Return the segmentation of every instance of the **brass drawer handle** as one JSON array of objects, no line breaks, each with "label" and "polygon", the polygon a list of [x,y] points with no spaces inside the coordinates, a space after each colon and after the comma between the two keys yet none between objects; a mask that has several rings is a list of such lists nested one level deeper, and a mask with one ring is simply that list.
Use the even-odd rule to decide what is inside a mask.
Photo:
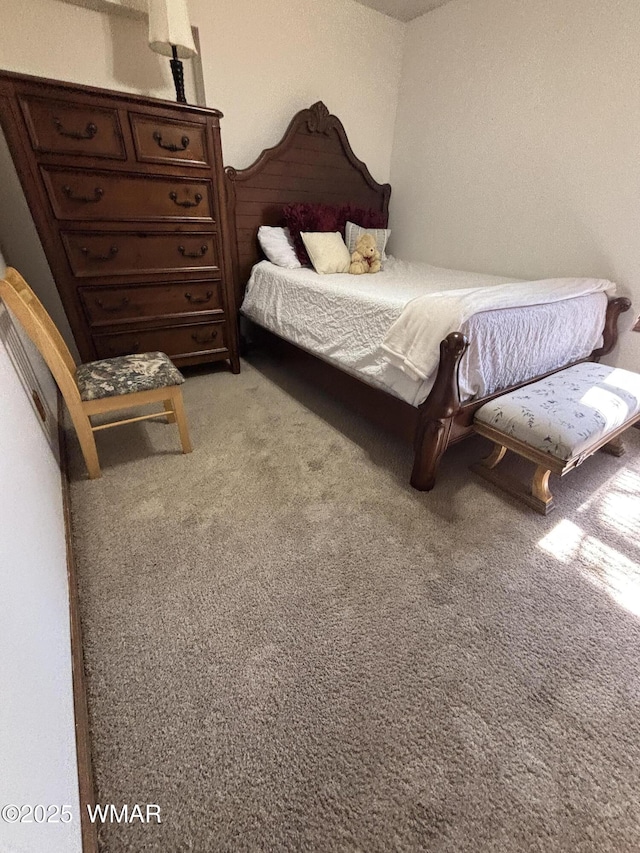
[{"label": "brass drawer handle", "polygon": [[197,333],[192,334],[192,338],[196,343],[200,344],[204,344],[213,342],[217,338],[218,332],[216,329],[207,335],[202,336]]},{"label": "brass drawer handle", "polygon": [[179,246],[178,250],[180,254],[187,258],[196,258],[204,256],[208,250],[208,246],[202,245],[199,250],[197,250],[194,252],[188,252],[184,246]]},{"label": "brass drawer handle", "polygon": [[154,131],[153,136],[154,141],[157,143],[158,147],[171,152],[183,151],[188,148],[190,140],[188,136],[184,135],[181,139],[181,145],[173,143],[164,143],[162,140],[162,134],[158,131]]},{"label": "brass drawer handle", "polygon": [[96,136],[98,129],[94,123],[90,122],[87,124],[84,131],[71,131],[65,130],[60,119],[54,116],[53,121],[58,133],[62,136],[77,140],[91,140]]},{"label": "brass drawer handle", "polygon": [[92,196],[90,195],[86,196],[78,195],[74,195],[71,186],[66,185],[62,187],[63,194],[70,200],[85,203],[96,203],[100,201],[104,194],[104,190],[99,187],[95,188]]},{"label": "brass drawer handle", "polygon": [[118,253],[118,248],[115,246],[111,246],[107,254],[101,255],[91,254],[89,247],[81,247],[81,251],[85,256],[87,260],[92,261],[96,261],[103,262],[108,261],[114,258]]},{"label": "brass drawer handle", "polygon": [[193,202],[187,199],[183,201],[178,201],[177,192],[172,191],[169,193],[169,197],[175,204],[184,208],[190,208],[197,207],[201,202],[203,197],[200,193],[196,193],[194,197],[196,199]]},{"label": "brass drawer handle", "polygon": [[192,304],[201,304],[206,303],[210,301],[213,295],[213,291],[209,290],[206,294],[206,296],[200,297],[193,296],[190,292],[185,292],[185,298]]},{"label": "brass drawer handle", "polygon": [[116,313],[121,311],[125,309],[129,304],[129,297],[123,297],[119,305],[112,306],[106,307],[101,299],[97,299],[96,302],[100,309],[108,313]]}]

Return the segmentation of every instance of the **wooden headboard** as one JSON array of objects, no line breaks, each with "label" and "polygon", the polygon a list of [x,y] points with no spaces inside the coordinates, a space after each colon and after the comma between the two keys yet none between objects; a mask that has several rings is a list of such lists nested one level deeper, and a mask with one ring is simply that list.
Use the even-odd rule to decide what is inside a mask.
[{"label": "wooden headboard", "polygon": [[283,138],[275,147],[264,150],[251,166],[243,170],[226,167],[227,211],[231,235],[236,307],[240,307],[252,267],[263,257],[257,239],[259,225],[282,225],[282,209],[285,204],[296,202],[319,202],[335,205],[351,202],[359,206],[380,211],[387,217],[391,188],[389,184],[378,184],[372,177],[365,164],[354,155],[341,122],[321,101],[299,112],[293,117]]}]

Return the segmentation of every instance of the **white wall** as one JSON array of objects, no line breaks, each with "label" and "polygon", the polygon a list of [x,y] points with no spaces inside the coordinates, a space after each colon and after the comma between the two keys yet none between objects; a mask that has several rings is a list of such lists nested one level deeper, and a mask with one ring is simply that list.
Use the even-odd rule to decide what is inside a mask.
[{"label": "white wall", "polygon": [[[0,306],[0,484],[0,698],[0,805],[17,804],[70,805],[74,821],[65,824],[9,823],[0,819],[0,850],[27,853],[79,853],[81,847],[71,663],[66,549],[60,474],[56,453],[31,403],[14,364],[19,347],[3,310]],[[54,387],[46,368],[28,349],[47,403],[56,398]],[[48,425],[55,435],[55,424]]]},{"label": "white wall", "polygon": [[117,14],[110,15],[55,0],[2,0],[2,25],[0,29],[0,67],[7,70],[118,90],[147,94],[154,97],[175,98],[168,60],[152,52],[146,44],[146,22]]},{"label": "white wall", "polygon": [[356,155],[366,162],[376,181],[388,181],[405,25],[351,0],[276,0],[267,3],[254,0],[189,0],[192,23],[198,26],[202,48],[203,73],[208,103],[224,111],[222,131],[225,164],[240,168],[249,165],[264,148],[277,144],[294,112],[321,99],[342,120]]},{"label": "white wall", "polygon": [[[391,171],[393,251],[403,257],[427,260],[435,264],[532,278],[568,275],[602,276],[615,280],[634,301],[634,317],[640,309],[640,6],[636,0],[455,0],[408,25]],[[640,333],[625,333],[616,357],[623,366],[640,370]],[[628,327],[634,318],[627,314],[624,321]]]}]

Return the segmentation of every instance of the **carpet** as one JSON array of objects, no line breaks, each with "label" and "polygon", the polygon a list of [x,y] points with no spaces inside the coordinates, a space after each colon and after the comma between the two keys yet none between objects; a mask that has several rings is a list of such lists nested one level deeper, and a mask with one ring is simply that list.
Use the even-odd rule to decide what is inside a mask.
[{"label": "carpet", "polygon": [[545,519],[472,475],[467,466],[485,454],[489,445],[477,437],[447,452],[435,491],[423,495],[408,486],[412,452],[294,376],[267,355],[254,355],[239,376],[211,369],[192,370],[183,389],[195,452],[181,456],[175,427],[159,422],[139,423],[97,434],[103,479],[87,481],[75,437],[70,434],[73,526],[83,626],[94,768],[99,803],[160,805],[162,824],[105,823],[100,832],[102,853],[257,851],[431,851],[439,853],[638,851],[640,845],[640,430],[630,430],[626,457],[598,454],[561,481],[551,478],[557,510]]}]

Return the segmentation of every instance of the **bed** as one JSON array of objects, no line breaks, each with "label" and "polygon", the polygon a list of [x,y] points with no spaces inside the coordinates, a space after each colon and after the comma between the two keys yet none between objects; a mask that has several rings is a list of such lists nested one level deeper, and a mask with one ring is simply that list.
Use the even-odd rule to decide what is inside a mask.
[{"label": "bed", "polygon": [[311,269],[286,270],[263,260],[256,235],[260,225],[282,225],[282,206],[292,202],[350,203],[377,211],[387,218],[391,187],[374,182],[365,164],[354,156],[341,122],[320,102],[294,116],[280,144],[265,151],[247,170],[226,169],[227,214],[232,235],[235,299],[253,338],[257,336],[302,365],[309,377],[397,434],[414,441],[415,456],[410,484],[421,491],[433,488],[439,463],[446,448],[471,434],[474,412],[491,398],[586,358],[597,359],[616,346],[618,316],[630,307],[629,300],[592,293],[561,301],[479,312],[441,340],[434,370],[424,378],[410,377],[387,359],[380,346],[387,330],[411,302],[433,290],[496,287],[514,279],[448,270],[388,258],[384,271],[373,276],[318,275]]}]

